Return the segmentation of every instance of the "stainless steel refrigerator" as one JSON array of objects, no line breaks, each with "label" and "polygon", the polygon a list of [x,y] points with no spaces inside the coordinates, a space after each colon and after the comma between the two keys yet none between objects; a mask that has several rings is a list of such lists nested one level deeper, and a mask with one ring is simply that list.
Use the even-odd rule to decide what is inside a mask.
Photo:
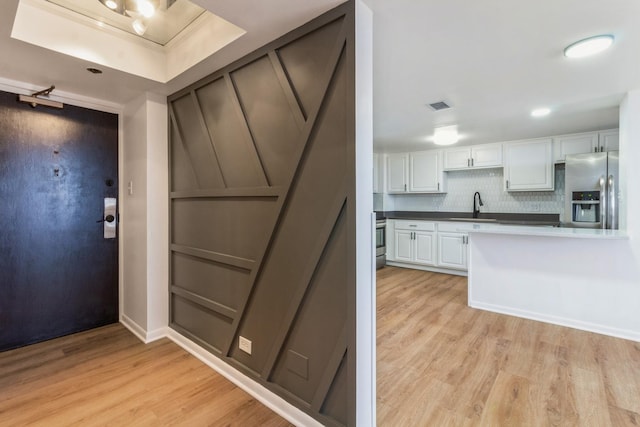
[{"label": "stainless steel refrigerator", "polygon": [[565,199],[564,226],[575,227],[613,229],[618,229],[618,162],[619,156],[617,151],[568,155],[565,164]]}]

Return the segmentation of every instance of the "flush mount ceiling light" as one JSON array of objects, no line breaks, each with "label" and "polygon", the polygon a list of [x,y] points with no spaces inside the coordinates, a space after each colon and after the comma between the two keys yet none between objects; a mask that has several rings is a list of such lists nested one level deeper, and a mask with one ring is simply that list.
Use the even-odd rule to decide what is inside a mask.
[{"label": "flush mount ceiling light", "polygon": [[138,35],[142,35],[146,32],[148,25],[146,19],[150,18],[155,14],[156,8],[155,0],[97,0],[106,7],[114,12],[124,16],[133,18],[132,26],[134,30]]},{"label": "flush mount ceiling light", "polygon": [[433,140],[436,145],[451,145],[457,143],[459,140],[459,135],[457,131],[457,126],[448,126],[434,129],[434,135]]},{"label": "flush mount ceiling light", "polygon": [[551,111],[549,108],[543,107],[545,108],[539,108],[532,110],[531,115],[533,117],[543,117],[549,115]]},{"label": "flush mount ceiling light", "polygon": [[602,52],[611,46],[614,41],[614,35],[597,35],[599,36],[590,37],[576,42],[565,48],[564,55],[569,58],[581,58],[593,55]]}]

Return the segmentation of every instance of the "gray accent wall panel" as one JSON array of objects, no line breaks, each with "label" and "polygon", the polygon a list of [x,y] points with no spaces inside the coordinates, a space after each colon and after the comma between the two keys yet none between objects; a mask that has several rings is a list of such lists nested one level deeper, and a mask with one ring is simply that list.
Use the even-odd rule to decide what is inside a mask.
[{"label": "gray accent wall panel", "polygon": [[[355,182],[355,120],[354,1],[344,4],[236,62],[169,97],[171,137],[170,231],[171,241],[170,326],[209,350],[214,354],[328,426],[354,425],[355,319],[349,296],[355,294],[355,266],[348,261],[355,255],[354,192]],[[252,341],[251,355],[239,349],[238,342],[241,336]]]},{"label": "gray accent wall panel", "polygon": [[173,285],[194,293],[236,311],[242,297],[248,290],[250,270],[201,259],[188,255],[177,253],[172,258],[172,281]]},{"label": "gray accent wall panel", "polygon": [[196,95],[213,144],[220,159],[225,159],[220,165],[227,187],[231,188],[244,187],[256,187],[266,185],[266,180],[252,140],[243,117],[239,117],[241,113],[230,81],[223,77],[197,90]]},{"label": "gray accent wall panel", "polygon": [[268,178],[272,185],[280,185],[285,184],[290,175],[296,150],[300,144],[299,138],[300,128],[296,122],[295,117],[297,105],[292,106],[282,88],[272,64],[267,55],[250,64],[231,73],[247,122],[253,136]]},{"label": "gray accent wall panel", "polygon": [[336,20],[282,47],[277,50],[278,56],[282,63],[291,82],[303,111],[305,119],[323,94],[322,88],[317,84],[320,77],[330,63],[329,59],[337,41],[343,22],[340,20]]},{"label": "gray accent wall panel", "polygon": [[206,134],[204,126],[200,119],[201,113],[197,107],[196,101],[192,95],[188,94],[175,101],[171,104],[174,117],[177,125],[172,129],[172,133],[177,132],[180,136],[180,141],[183,147],[188,154],[193,169],[197,177],[200,188],[216,188],[225,187],[224,181],[218,165],[218,159],[214,151],[209,138]]},{"label": "gray accent wall panel", "polygon": [[255,260],[259,253],[263,243],[268,239],[276,213],[276,204],[273,198],[233,198],[211,199],[179,199],[173,201],[171,215],[172,237],[172,243],[184,246],[201,249],[244,259]]}]

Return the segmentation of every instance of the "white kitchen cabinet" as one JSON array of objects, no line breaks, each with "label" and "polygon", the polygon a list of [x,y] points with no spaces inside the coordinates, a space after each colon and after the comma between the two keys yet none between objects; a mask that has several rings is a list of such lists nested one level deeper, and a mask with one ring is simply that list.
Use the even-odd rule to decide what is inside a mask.
[{"label": "white kitchen cabinet", "polygon": [[409,171],[408,172],[409,164],[409,154],[387,154],[387,161],[386,175],[387,179],[387,193],[403,193],[408,190],[407,183],[408,185]]},{"label": "white kitchen cabinet", "polygon": [[554,189],[554,176],[553,163],[552,138],[539,139],[510,142],[504,144],[504,167],[505,189],[508,191],[550,191]]},{"label": "white kitchen cabinet", "polygon": [[595,152],[599,151],[599,140],[597,132],[592,132],[590,133],[585,133],[559,136],[554,138],[554,158],[555,162],[564,162],[567,155],[579,154]]},{"label": "white kitchen cabinet", "polygon": [[438,255],[437,260],[437,264],[439,267],[455,269],[466,270],[467,268],[468,235],[464,233],[452,232],[438,232],[437,251]]},{"label": "white kitchen cabinet", "polygon": [[387,189],[387,193],[436,193],[446,191],[445,182],[441,159],[443,158],[440,150],[433,150],[432,151],[418,152],[407,154],[391,154],[387,155],[387,169],[386,173]]},{"label": "white kitchen cabinet", "polygon": [[457,170],[475,168],[481,168],[500,167],[503,165],[502,152],[502,144],[498,143],[494,144],[485,144],[468,147],[463,147],[448,149],[444,151],[444,170]]},{"label": "white kitchen cabinet", "polygon": [[411,153],[409,159],[410,163],[409,192],[439,192],[443,191],[444,179],[441,164],[441,151],[437,150],[430,151]]},{"label": "white kitchen cabinet", "polygon": [[385,157],[383,154],[375,153],[373,155],[373,193],[384,193],[384,161]]},{"label": "white kitchen cabinet", "polygon": [[599,147],[601,152],[612,151],[619,151],[619,129],[613,129],[599,132],[598,137],[599,143]]},{"label": "white kitchen cabinet", "polygon": [[394,235],[393,261],[429,265],[435,265],[436,238],[435,227],[435,223],[422,221],[407,221],[395,220]]}]

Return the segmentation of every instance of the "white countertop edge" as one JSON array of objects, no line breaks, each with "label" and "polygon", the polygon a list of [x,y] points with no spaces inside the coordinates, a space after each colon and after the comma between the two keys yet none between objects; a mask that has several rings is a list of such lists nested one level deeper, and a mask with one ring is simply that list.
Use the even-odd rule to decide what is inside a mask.
[{"label": "white countertop edge", "polygon": [[494,224],[473,224],[473,228],[461,228],[459,232],[490,234],[498,234],[524,236],[533,236],[554,237],[569,238],[598,239],[625,240],[630,238],[625,230],[608,230],[580,228],[547,227],[533,226],[522,226]]}]

